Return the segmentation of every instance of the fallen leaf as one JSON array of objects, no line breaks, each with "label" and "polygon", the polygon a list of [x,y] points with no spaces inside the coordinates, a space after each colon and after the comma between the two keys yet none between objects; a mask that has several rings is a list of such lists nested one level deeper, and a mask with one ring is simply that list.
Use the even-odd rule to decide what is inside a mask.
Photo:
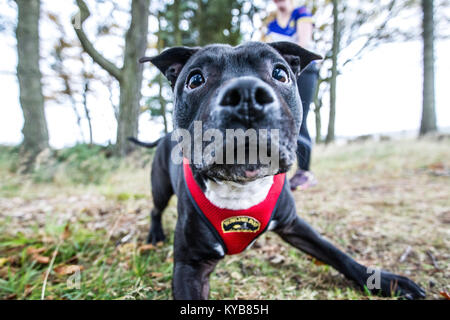
[{"label": "fallen leaf", "polygon": [[36,254],[32,255],[32,260],[37,262],[41,264],[48,264],[50,262],[50,258],[48,257]]},{"label": "fallen leaf", "polygon": [[80,265],[60,265],[62,266],[55,267],[54,270],[58,275],[70,275],[80,271],[84,269],[84,267]]},{"label": "fallen leaf", "polygon": [[67,260],[62,263],[61,262],[61,266],[63,264],[76,264],[78,261],[78,257],[79,256],[75,255],[73,256]]},{"label": "fallen leaf", "polygon": [[69,224],[66,224],[65,228],[64,229],[64,233],[63,231],[61,238],[62,236],[62,240],[67,240],[72,234],[71,230],[70,229]]},{"label": "fallen leaf", "polygon": [[52,237],[48,236],[43,236],[42,238],[42,242],[49,244],[53,244],[55,241],[56,240]]},{"label": "fallen leaf", "polygon": [[158,285],[154,285],[152,289],[157,292],[159,292],[165,289],[163,288],[165,287]]},{"label": "fallen leaf", "polygon": [[46,248],[44,247],[38,248],[32,247],[28,247],[26,251],[28,255],[37,255],[46,251]]},{"label": "fallen leaf", "polygon": [[307,258],[309,260],[315,265],[318,266],[326,265],[326,264],[319,260],[313,257],[308,255]]},{"label": "fallen leaf", "polygon": [[5,300],[13,300],[17,298],[17,294],[13,293],[15,294],[11,294],[5,297]]},{"label": "fallen leaf", "polygon": [[291,286],[287,287],[283,290],[288,291],[292,291],[296,290],[297,287],[295,286]]},{"label": "fallen leaf", "polygon": [[450,300],[450,294],[446,291],[441,291],[440,294],[442,296],[447,300]]},{"label": "fallen leaf", "polygon": [[9,258],[0,258],[0,267],[1,267],[7,263],[8,261],[9,263]]},{"label": "fallen leaf", "polygon": [[148,244],[140,246],[138,250],[140,254],[141,253],[149,251],[154,250],[157,248],[153,245],[151,244]]},{"label": "fallen leaf", "polygon": [[281,264],[285,261],[285,257],[281,255],[277,254],[277,255],[271,257],[269,261],[274,264]]},{"label": "fallen leaf", "polygon": [[136,243],[124,243],[126,244],[119,245],[117,248],[118,251],[123,255],[128,256],[134,253],[136,249]]},{"label": "fallen leaf", "polygon": [[429,167],[429,169],[437,170],[441,170],[445,168],[444,164],[442,162],[439,162],[431,164],[427,167]]},{"label": "fallen leaf", "polygon": [[326,265],[326,264],[319,260],[315,259],[313,259],[313,263],[317,266],[319,266]]},{"label": "fallen leaf", "polygon": [[29,284],[28,283],[25,287],[25,288],[23,296],[25,298],[29,296],[32,292],[33,291],[33,287]]},{"label": "fallen leaf", "polygon": [[159,278],[163,277],[163,273],[153,272],[151,272],[150,275],[150,277],[155,278]]},{"label": "fallen leaf", "polygon": [[4,278],[4,279],[8,278],[9,274],[9,267],[4,267],[0,268],[0,278]]},{"label": "fallen leaf", "polygon": [[231,273],[231,276],[233,279],[240,280],[242,279],[242,274],[236,271],[235,271]]}]

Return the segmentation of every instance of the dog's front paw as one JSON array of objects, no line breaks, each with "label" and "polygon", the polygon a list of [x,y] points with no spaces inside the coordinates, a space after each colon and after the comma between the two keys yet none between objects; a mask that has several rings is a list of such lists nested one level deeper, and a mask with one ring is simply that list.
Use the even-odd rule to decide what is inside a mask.
[{"label": "dog's front paw", "polygon": [[[380,279],[373,279],[375,280],[372,284],[367,283],[367,287],[371,293],[376,294],[380,294],[386,297],[391,297],[395,296],[410,300],[414,299],[418,299],[425,298],[425,290],[423,289],[413,281],[406,277],[390,273],[391,272],[382,271],[379,273]],[[374,276],[377,277],[376,273]]]},{"label": "dog's front paw", "polygon": [[157,223],[153,222],[150,229],[147,239],[147,243],[155,245],[159,242],[163,242],[166,239],[161,223]]}]

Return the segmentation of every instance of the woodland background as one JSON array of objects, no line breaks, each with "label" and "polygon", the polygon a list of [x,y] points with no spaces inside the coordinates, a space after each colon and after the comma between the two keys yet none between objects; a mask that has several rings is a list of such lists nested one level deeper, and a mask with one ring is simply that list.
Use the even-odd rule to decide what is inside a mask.
[{"label": "woodland background", "polygon": [[[4,100],[1,104],[0,175],[0,298],[15,299],[170,299],[173,229],[176,219],[176,199],[172,201],[164,217],[168,243],[155,246],[145,244],[150,206],[149,169],[153,155],[152,151],[137,149],[125,139],[130,136],[139,136],[142,140],[151,141],[172,130],[172,98],[169,84],[155,69],[136,63],[141,56],[156,54],[165,48],[179,45],[196,46],[219,42],[233,45],[261,38],[261,25],[271,17],[272,1],[213,0],[172,1],[142,0],[119,1],[107,0],[0,0],[0,34],[2,46],[0,75]],[[310,130],[316,134],[312,168],[319,180],[318,187],[295,194],[299,213],[324,235],[361,262],[408,275],[425,287],[429,298],[447,298],[449,293],[450,153],[448,131],[448,100],[435,97],[446,97],[445,69],[448,53],[450,5],[449,0],[374,0],[354,1],[309,0],[297,3],[307,5],[315,16],[314,50],[326,58],[320,65],[320,79],[310,118]],[[242,257],[225,258],[212,277],[211,296],[216,299],[246,298],[327,299],[379,299],[358,290],[336,272],[288,246],[272,235],[265,235]],[[394,133],[381,131],[341,138],[336,132],[338,123],[351,129],[374,115],[377,105],[369,107],[372,97],[362,97],[360,110],[349,116],[344,102],[367,87],[364,83],[370,83],[368,92],[384,98],[382,120],[392,124]],[[420,67],[420,90],[380,90],[383,82],[399,76],[401,61],[391,61],[388,48],[394,48],[422,58],[411,69]],[[413,130],[402,127],[411,112],[401,101],[410,101],[412,96],[422,107]],[[371,82],[372,74],[360,72],[361,66],[384,70],[378,85]],[[346,88],[344,79],[350,74],[361,74],[359,87]],[[412,75],[403,67],[398,86]],[[51,144],[59,140],[58,148]]]}]

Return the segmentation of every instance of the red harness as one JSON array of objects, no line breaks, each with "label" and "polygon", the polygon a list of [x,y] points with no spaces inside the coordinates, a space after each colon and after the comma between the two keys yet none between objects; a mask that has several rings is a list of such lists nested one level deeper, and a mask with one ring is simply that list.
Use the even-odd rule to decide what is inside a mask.
[{"label": "red harness", "polygon": [[283,188],[285,181],[285,174],[279,174],[274,176],[274,180],[272,185],[265,200],[254,206],[244,210],[233,210],[220,208],[216,206],[207,199],[200,187],[194,179],[188,160],[184,159],[183,164],[185,180],[190,193],[190,197],[198,213],[205,218],[222,242],[226,249],[226,253],[230,255],[239,253],[246,249],[257,237],[265,231],[271,219],[279,197]]}]

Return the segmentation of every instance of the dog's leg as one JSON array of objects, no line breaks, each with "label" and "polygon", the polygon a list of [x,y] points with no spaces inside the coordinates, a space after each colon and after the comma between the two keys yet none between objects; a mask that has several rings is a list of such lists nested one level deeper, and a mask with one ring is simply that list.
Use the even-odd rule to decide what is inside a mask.
[{"label": "dog's leg", "polygon": [[172,286],[174,299],[181,300],[207,300],[209,296],[209,277],[219,260],[210,259],[212,260],[208,260],[197,262],[187,262],[175,261],[174,266],[174,270]]},{"label": "dog's leg", "polygon": [[159,242],[165,241],[165,235],[162,226],[161,217],[162,219],[162,214],[163,210],[158,209],[154,208],[151,212],[151,221],[149,233],[147,237],[147,243],[155,245]]},{"label": "dog's leg", "polygon": [[[224,250],[217,250],[217,241],[214,235],[205,223],[202,221],[197,213],[189,211],[193,209],[178,202],[178,217],[174,240],[174,250],[173,255],[174,261],[172,287],[174,299],[189,300],[204,300],[208,299],[209,291],[209,277],[216,265],[224,256]],[[180,198],[183,199],[183,194]]]},{"label": "dog's leg", "polygon": [[[383,271],[373,273],[373,271],[369,272],[368,268],[358,263],[349,256],[324,239],[304,221],[301,218],[297,217],[284,226],[280,226],[274,231],[280,235],[283,239],[295,247],[307,253],[321,261],[330,265],[350,279],[356,282],[363,289],[365,285],[374,293],[380,293],[385,296],[399,295],[409,299],[422,298],[425,296],[425,291],[408,278]],[[379,276],[379,282],[372,276]],[[368,278],[371,285],[368,285]],[[373,284],[375,287],[371,288]]]},{"label": "dog's leg", "polygon": [[165,174],[164,170],[154,168],[156,169],[152,171],[151,179],[152,181],[152,195],[153,199],[154,207],[151,212],[151,221],[150,230],[147,239],[147,243],[155,244],[165,240],[165,237],[162,226],[162,221],[161,221],[163,212],[167,205],[170,199],[173,194],[173,190],[170,183],[170,179],[169,175]]}]

